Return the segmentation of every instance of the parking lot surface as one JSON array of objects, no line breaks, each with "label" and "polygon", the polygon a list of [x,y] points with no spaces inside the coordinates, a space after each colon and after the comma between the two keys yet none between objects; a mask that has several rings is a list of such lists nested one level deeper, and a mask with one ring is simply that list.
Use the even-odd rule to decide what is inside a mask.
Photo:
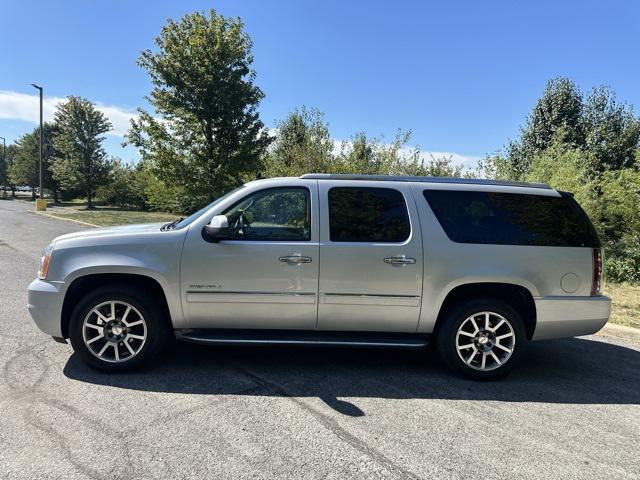
[{"label": "parking lot surface", "polygon": [[90,370],[76,359],[69,346],[56,343],[34,327],[26,308],[26,287],[35,275],[41,250],[55,236],[86,227],[33,214],[31,204],[15,201],[0,202],[0,479],[250,478],[426,478],[621,479],[640,478],[640,349],[635,345],[595,336],[533,343],[526,361],[509,377],[501,382],[477,383],[450,375],[433,355],[422,352],[312,348],[208,348],[176,343],[154,367],[134,374],[108,375]]}]

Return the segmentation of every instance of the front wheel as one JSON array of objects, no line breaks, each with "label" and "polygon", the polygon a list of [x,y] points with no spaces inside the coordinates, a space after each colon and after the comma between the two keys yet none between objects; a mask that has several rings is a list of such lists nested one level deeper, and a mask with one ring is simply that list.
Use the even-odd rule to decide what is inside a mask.
[{"label": "front wheel", "polygon": [[71,343],[74,350],[82,360],[90,366],[104,371],[111,372],[131,370],[141,366],[151,360],[161,349],[167,341],[169,334],[168,322],[164,313],[146,293],[138,289],[122,287],[104,287],[90,293],[83,298],[72,313],[69,329]]},{"label": "front wheel", "polygon": [[519,361],[525,352],[528,344],[525,327],[520,315],[508,304],[499,300],[486,299],[469,301],[453,309],[447,316],[437,334],[437,345],[441,358],[451,369],[472,379],[487,380],[501,377],[509,373]]}]

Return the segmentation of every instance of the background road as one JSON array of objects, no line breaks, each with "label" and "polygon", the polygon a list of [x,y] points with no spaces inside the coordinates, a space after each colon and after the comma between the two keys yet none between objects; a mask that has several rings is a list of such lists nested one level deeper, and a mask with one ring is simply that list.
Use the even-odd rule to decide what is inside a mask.
[{"label": "background road", "polygon": [[154,368],[136,374],[106,375],[89,370],[73,356],[70,346],[55,343],[35,328],[26,309],[26,287],[35,275],[40,251],[53,237],[84,227],[31,214],[32,204],[0,200],[0,479],[34,478],[337,478],[530,478],[621,479],[640,478],[640,348],[632,345],[591,337],[534,343],[525,363],[505,381],[478,384],[451,376],[436,359],[421,352],[365,350],[256,348],[207,348],[178,343]]}]

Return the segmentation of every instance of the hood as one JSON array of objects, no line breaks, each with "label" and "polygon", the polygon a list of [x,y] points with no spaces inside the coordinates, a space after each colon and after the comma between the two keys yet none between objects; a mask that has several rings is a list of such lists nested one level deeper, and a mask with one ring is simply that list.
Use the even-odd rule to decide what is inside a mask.
[{"label": "hood", "polygon": [[160,233],[162,225],[166,224],[168,222],[162,222],[158,223],[150,223],[126,225],[100,228],[95,228],[67,234],[59,236],[54,239],[55,242],[59,241],[95,237],[102,237],[112,235],[124,235],[141,233],[154,232]]}]

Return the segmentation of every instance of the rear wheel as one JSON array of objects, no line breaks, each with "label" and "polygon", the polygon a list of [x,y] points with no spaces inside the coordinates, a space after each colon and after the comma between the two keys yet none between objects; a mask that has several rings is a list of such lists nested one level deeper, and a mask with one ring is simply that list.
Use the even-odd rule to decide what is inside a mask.
[{"label": "rear wheel", "polygon": [[75,351],[83,361],[94,368],[111,372],[135,369],[150,361],[164,346],[169,336],[170,331],[168,322],[164,313],[147,294],[138,289],[122,287],[104,287],[88,294],[80,302],[72,314],[69,329],[71,343]]},{"label": "rear wheel", "polygon": [[519,314],[509,304],[497,299],[480,299],[466,302],[451,310],[437,334],[437,345],[441,358],[452,370],[474,379],[493,379],[501,377],[509,373],[519,361],[525,352],[528,344],[524,324]]}]

